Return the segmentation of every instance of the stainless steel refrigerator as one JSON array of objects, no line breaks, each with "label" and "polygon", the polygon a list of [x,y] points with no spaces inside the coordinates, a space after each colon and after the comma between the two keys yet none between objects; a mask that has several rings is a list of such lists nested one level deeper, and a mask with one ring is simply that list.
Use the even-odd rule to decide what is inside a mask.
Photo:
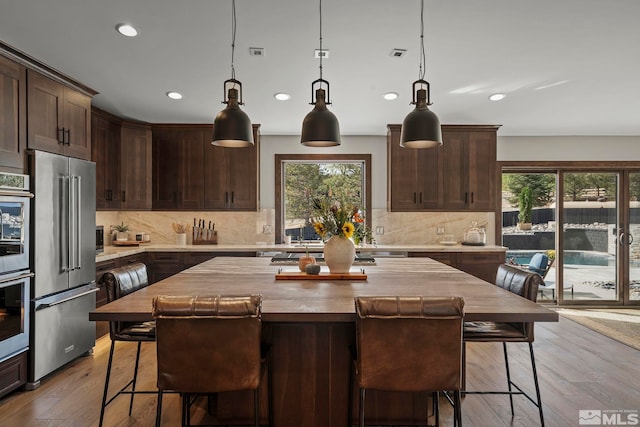
[{"label": "stainless steel refrigerator", "polygon": [[31,264],[35,276],[32,281],[31,322],[29,369],[27,389],[37,387],[41,378],[79,356],[92,350],[95,343],[95,323],[88,320],[88,313],[95,308],[95,213],[95,190],[96,186],[95,163],[39,151],[29,152],[29,163],[34,199],[32,203]]}]

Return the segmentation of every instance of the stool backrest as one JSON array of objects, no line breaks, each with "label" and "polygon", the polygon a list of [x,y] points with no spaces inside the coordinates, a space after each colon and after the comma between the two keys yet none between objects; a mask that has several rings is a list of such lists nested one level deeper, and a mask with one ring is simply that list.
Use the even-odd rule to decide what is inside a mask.
[{"label": "stool backrest", "polygon": [[[537,298],[538,288],[543,282],[542,278],[538,273],[526,271],[508,264],[501,264],[498,268],[496,276],[496,285],[531,301],[536,302]],[[534,336],[533,337],[534,322],[525,322],[523,323],[514,323],[513,325],[520,329],[522,333],[528,337],[529,341],[533,342]]]},{"label": "stool backrest", "polygon": [[[107,301],[111,302],[145,287],[149,285],[146,265],[142,263],[133,263],[110,270],[103,274],[99,281],[105,284],[107,295]],[[113,341],[121,338],[121,332],[130,326],[133,322],[121,322],[113,321],[109,323],[110,327],[110,336]]]},{"label": "stool backrest", "polygon": [[461,390],[462,336],[464,300],[460,297],[405,297],[391,296],[389,297],[356,297],[357,375],[359,386],[363,388],[396,391],[420,391]]},{"label": "stool backrest", "polygon": [[158,296],[153,298],[153,313],[156,323],[156,333],[158,373],[157,378],[158,388],[162,390],[172,390],[190,393],[210,393],[237,390],[257,389],[260,379],[261,355],[261,303],[262,299],[260,295],[237,296]]}]

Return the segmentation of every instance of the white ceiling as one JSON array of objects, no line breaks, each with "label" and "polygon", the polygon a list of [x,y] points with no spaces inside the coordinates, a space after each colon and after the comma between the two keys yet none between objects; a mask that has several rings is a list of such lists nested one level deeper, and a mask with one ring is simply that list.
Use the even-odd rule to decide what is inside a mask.
[{"label": "white ceiling", "polygon": [[[425,9],[426,79],[432,84],[432,109],[444,124],[502,124],[499,135],[640,135],[640,0],[426,0]],[[223,108],[223,81],[231,77],[231,0],[0,0],[0,40],[98,91],[93,104],[117,115],[154,123],[207,123]],[[410,110],[411,83],[418,78],[420,21],[419,0],[323,0],[323,46],[331,55],[324,63],[323,77],[330,82],[331,100],[343,135],[385,135],[387,123],[400,123]],[[243,84],[245,110],[254,123],[260,123],[262,134],[299,135],[303,117],[311,110],[311,82],[319,77],[318,60],[312,55],[319,46],[318,0],[237,0],[236,76]],[[141,32],[137,38],[122,37],[114,29],[119,22],[133,23]],[[178,90],[185,96],[181,101],[171,101],[164,92]],[[501,102],[490,102],[487,97],[498,91],[509,95]],[[291,100],[282,103],[272,97],[277,92],[290,92]],[[249,56],[249,47],[264,47],[264,57]],[[395,101],[382,100],[383,93],[394,91],[401,96]],[[408,49],[404,58],[390,57],[393,48]]]}]

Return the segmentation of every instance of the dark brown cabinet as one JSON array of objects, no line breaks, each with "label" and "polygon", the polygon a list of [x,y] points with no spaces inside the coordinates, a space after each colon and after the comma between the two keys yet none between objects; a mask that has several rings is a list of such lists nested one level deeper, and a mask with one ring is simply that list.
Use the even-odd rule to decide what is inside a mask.
[{"label": "dark brown cabinet", "polygon": [[456,126],[443,127],[443,137],[444,143],[441,148],[445,178],[443,182],[443,208],[450,210],[467,210],[490,211],[496,208],[495,198],[496,136],[497,127],[491,126],[472,127]]},{"label": "dark brown cabinet", "polygon": [[0,55],[0,167],[15,169],[19,173],[24,172],[24,152],[26,145],[26,71],[24,67]]},{"label": "dark brown cabinet", "polygon": [[0,362],[0,398],[26,384],[27,378],[27,351],[24,352]]},{"label": "dark brown cabinet", "polygon": [[505,262],[507,254],[503,251],[485,251],[463,252],[436,252],[422,251],[420,252],[409,252],[408,257],[427,257],[456,268],[491,283],[495,283],[496,275],[499,265]]},{"label": "dark brown cabinet", "polygon": [[128,122],[123,122],[121,130],[120,155],[120,210],[150,210],[152,206],[152,183],[151,179],[152,163],[152,135],[150,126]]},{"label": "dark brown cabinet", "polygon": [[120,144],[121,120],[99,110],[93,108],[92,113],[92,159],[96,164],[96,209],[103,210],[119,209],[121,196],[120,189]]},{"label": "dark brown cabinet", "polygon": [[173,126],[154,126],[152,131],[153,135],[153,185],[153,194],[152,203],[153,209],[166,210],[202,210],[204,206],[204,171],[205,165],[204,152],[205,142],[211,130],[211,126],[191,125],[185,126],[175,125]]},{"label": "dark brown cabinet", "polygon": [[408,149],[399,147],[401,125],[388,125],[388,205],[391,211],[417,211],[432,210],[455,211],[469,210],[478,211],[493,211],[496,207],[496,138],[497,126],[447,125],[442,126],[443,138],[443,145],[437,148],[425,149]]},{"label": "dark brown cabinet", "polygon": [[439,149],[410,149],[399,147],[401,125],[389,125],[388,132],[388,169],[390,178],[388,182],[388,189],[389,205],[393,211],[418,211],[430,209],[438,209],[440,205],[439,200],[442,174],[439,168]]},{"label": "dark brown cabinet", "polygon": [[83,159],[90,160],[91,156],[91,97],[79,91],[66,86],[29,69],[27,75],[27,118],[28,122],[27,137],[27,147]]},{"label": "dark brown cabinet", "polygon": [[204,179],[205,210],[233,210],[254,211],[259,208],[259,125],[253,125],[255,146],[245,148],[229,148],[214,146],[209,143],[205,145],[204,153],[205,163]]}]

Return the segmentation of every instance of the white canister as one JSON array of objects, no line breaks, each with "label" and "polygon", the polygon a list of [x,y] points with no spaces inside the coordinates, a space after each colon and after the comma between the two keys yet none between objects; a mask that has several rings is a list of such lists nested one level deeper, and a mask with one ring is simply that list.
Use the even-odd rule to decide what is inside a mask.
[{"label": "white canister", "polygon": [[186,233],[177,233],[176,236],[176,244],[180,246],[182,246],[186,245],[187,241],[187,238]]}]

